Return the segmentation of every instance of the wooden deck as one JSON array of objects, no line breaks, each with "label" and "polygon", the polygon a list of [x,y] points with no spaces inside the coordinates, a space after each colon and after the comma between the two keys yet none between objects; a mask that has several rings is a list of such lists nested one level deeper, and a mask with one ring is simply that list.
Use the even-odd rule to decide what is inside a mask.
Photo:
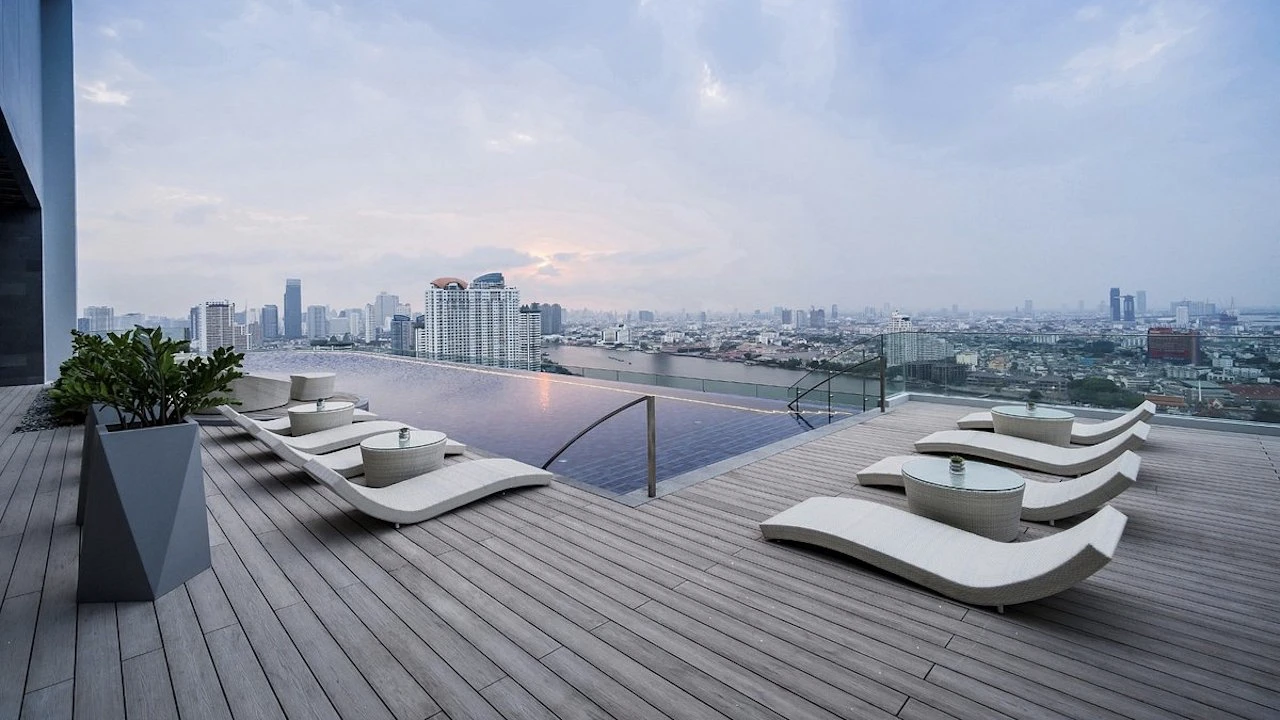
[{"label": "wooden deck", "polygon": [[[1280,438],[1154,427],[1138,484],[1113,504],[1131,518],[1115,560],[1091,579],[1053,598],[996,611],[959,604],[860,564],[798,546],[762,542],[756,522],[813,494],[849,494],[902,506],[901,491],[858,488],[852,473],[882,457],[909,451],[911,441],[952,424],[967,408],[916,403],[633,509],[562,484],[514,492],[399,531],[363,517],[231,428],[204,430],[204,459],[214,568],[154,603],[75,604],[78,532],[74,522],[81,429],[9,434],[34,390],[0,387],[0,719],[15,718],[604,718],[1169,718],[1280,717],[1280,541]],[[1027,525],[1028,537],[1055,530]]]}]

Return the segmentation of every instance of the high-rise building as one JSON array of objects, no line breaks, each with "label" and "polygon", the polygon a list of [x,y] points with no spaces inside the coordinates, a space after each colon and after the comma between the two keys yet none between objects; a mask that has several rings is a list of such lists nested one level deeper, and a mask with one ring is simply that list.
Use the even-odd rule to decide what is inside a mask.
[{"label": "high-rise building", "polygon": [[1190,323],[1190,317],[1189,308],[1185,305],[1181,305],[1175,307],[1175,323],[1177,327],[1184,328],[1188,327]]},{"label": "high-rise building", "polygon": [[377,340],[376,307],[373,303],[365,305],[365,319],[363,340],[367,343],[373,343]]},{"label": "high-rise building", "polygon": [[0,191],[0,286],[4,304],[0,350],[0,386],[40,384],[59,376],[59,364],[71,355],[71,330],[76,327],[75,85],[73,79],[72,0],[0,0]]},{"label": "high-rise building", "polygon": [[830,310],[830,314],[829,318],[831,322],[836,322],[838,318],[838,308],[837,304],[832,303]]},{"label": "high-rise building", "polygon": [[520,348],[521,325],[519,289],[506,286],[501,273],[490,273],[477,278],[469,285],[466,281],[453,277],[442,277],[432,281],[424,294],[424,330],[418,352],[419,357],[493,366],[538,369],[529,365]]},{"label": "high-rise building", "polygon": [[1135,322],[1135,299],[1133,295],[1125,295],[1122,297],[1123,303],[1122,317],[1125,322]]},{"label": "high-rise building", "polygon": [[311,339],[327,339],[329,335],[328,309],[327,306],[313,305],[307,308],[306,320],[307,324],[307,337]]},{"label": "high-rise building", "polygon": [[114,308],[108,306],[89,306],[84,309],[84,317],[89,320],[89,324],[90,332],[101,333],[110,332],[115,330]]},{"label": "high-rise building", "polygon": [[220,347],[236,347],[235,327],[233,321],[235,310],[234,303],[224,300],[218,301],[207,301],[197,307],[198,320],[196,326],[199,336],[193,345],[199,353],[207,354]]},{"label": "high-rise building", "polygon": [[561,305],[557,304],[540,304],[538,307],[540,312],[541,324],[541,331],[542,335],[558,335],[563,333],[563,311]]},{"label": "high-rise building", "polygon": [[655,315],[653,311],[647,310],[639,310],[637,314],[638,322],[647,322],[651,323],[655,321]]},{"label": "high-rise building", "polygon": [[[398,313],[399,299],[397,295],[390,294],[381,290],[375,298],[372,307],[372,313],[368,321],[373,327],[374,339],[376,339],[377,333],[389,331],[389,321]],[[402,314],[409,315],[408,310]]]},{"label": "high-rise building", "polygon": [[1147,355],[1149,360],[1163,360],[1177,363],[1196,364],[1199,356],[1199,334],[1195,331],[1181,331],[1168,328],[1149,328],[1147,335]]},{"label": "high-rise building", "polygon": [[1032,299],[1025,299],[1024,302],[1024,306],[1023,311],[1026,316],[1030,317],[1034,316],[1034,307]]},{"label": "high-rise building", "polygon": [[262,306],[260,317],[261,335],[264,340],[273,340],[278,339],[280,335],[279,316],[278,306],[271,304]]},{"label": "high-rise building", "polygon": [[1120,290],[1117,286],[1110,289],[1110,316],[1112,321],[1120,321],[1122,318],[1122,312],[1120,296]]},{"label": "high-rise building", "polygon": [[415,355],[413,322],[409,315],[401,314],[394,314],[390,322],[390,343],[391,349],[394,353],[404,355]]},{"label": "high-rise building", "polygon": [[349,308],[339,313],[347,318],[349,332],[353,341],[358,340],[362,340],[365,336],[366,331],[365,327],[366,319],[365,310],[358,308]]},{"label": "high-rise building", "polygon": [[809,312],[801,308],[798,308],[793,311],[794,327],[800,329],[808,327],[809,321]]},{"label": "high-rise building", "polygon": [[283,309],[284,319],[284,338],[289,339],[298,339],[303,338],[302,319],[301,279],[286,279]]},{"label": "high-rise building", "polygon": [[780,316],[780,320],[783,325],[791,325],[793,318],[793,311],[790,309],[785,309],[785,308],[781,310]]},{"label": "high-rise building", "polygon": [[1145,317],[1147,313],[1147,294],[1145,290],[1138,290],[1136,293],[1136,314],[1140,317]]},{"label": "high-rise building", "polygon": [[526,306],[521,306],[519,313],[519,330],[518,345],[516,357],[516,366],[527,370],[537,370],[541,369],[542,327],[541,309],[537,303]]},{"label": "high-rise building", "polygon": [[811,309],[809,313],[809,326],[813,328],[822,329],[826,327],[825,311],[819,307],[815,309]]}]

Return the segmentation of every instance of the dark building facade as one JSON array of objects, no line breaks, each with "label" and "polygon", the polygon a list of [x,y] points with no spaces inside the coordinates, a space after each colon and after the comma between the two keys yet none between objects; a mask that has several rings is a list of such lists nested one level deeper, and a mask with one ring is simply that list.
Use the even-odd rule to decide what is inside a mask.
[{"label": "dark building facade", "polygon": [[56,377],[60,363],[70,355],[70,331],[76,327],[76,259],[74,135],[74,98],[71,0],[0,0],[0,301],[6,307],[0,321],[0,385],[39,384]]},{"label": "dark building facade", "polygon": [[303,338],[302,325],[301,279],[287,279],[284,296],[284,309],[283,313],[284,335],[285,339],[298,339]]},{"label": "dark building facade", "polygon": [[1126,322],[1135,322],[1135,304],[1133,295],[1123,295],[1123,320]]},{"label": "dark building facade", "polygon": [[262,306],[260,318],[262,336],[264,340],[271,340],[278,339],[280,335],[279,318],[278,306],[271,304]]},{"label": "dark building facade", "polygon": [[391,350],[396,354],[411,355],[415,353],[414,341],[413,322],[409,316],[401,314],[397,314],[392,317],[390,324],[390,342]]},{"label": "dark building facade", "polygon": [[1109,299],[1110,303],[1110,316],[1112,321],[1120,321],[1122,318],[1122,313],[1120,295],[1120,289],[1114,286],[1110,291]]},{"label": "dark building facade", "polygon": [[1180,331],[1169,328],[1149,328],[1147,336],[1147,355],[1149,360],[1167,361],[1176,363],[1197,364],[1199,355],[1199,334],[1195,331]]}]

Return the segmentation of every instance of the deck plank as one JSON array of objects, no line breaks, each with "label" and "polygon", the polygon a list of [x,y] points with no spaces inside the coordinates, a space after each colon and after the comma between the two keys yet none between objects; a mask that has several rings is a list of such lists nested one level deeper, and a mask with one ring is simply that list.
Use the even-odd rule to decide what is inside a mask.
[{"label": "deck plank", "polygon": [[[995,611],[958,603],[847,558],[800,545],[763,542],[757,521],[812,495],[840,495],[905,507],[902,491],[858,486],[853,473],[888,454],[910,454],[914,439],[951,425],[970,408],[911,402],[859,425],[841,429],[633,508],[562,483],[506,493],[400,530],[365,517],[233,428],[204,428],[201,439],[215,567],[154,603],[75,604],[79,531],[73,523],[82,433],[77,427],[0,436],[0,713],[0,717],[329,717],[594,719],[612,715],[672,718],[902,717],[929,720],[1038,716],[1154,719],[1171,716],[1270,719],[1280,713],[1280,611],[1273,602],[1280,583],[1272,552],[1280,542],[1280,440],[1271,437],[1154,426],[1137,485],[1111,503],[1131,518],[1114,561],[1091,578],[1052,598]],[[24,410],[37,388],[0,388],[0,428]],[[1025,540],[1059,532],[1060,528],[1023,522]]]}]

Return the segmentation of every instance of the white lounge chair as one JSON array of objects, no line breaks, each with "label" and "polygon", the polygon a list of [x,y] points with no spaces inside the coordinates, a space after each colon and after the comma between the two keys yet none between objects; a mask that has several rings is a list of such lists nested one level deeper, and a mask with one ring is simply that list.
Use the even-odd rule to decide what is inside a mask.
[{"label": "white lounge chair", "polygon": [[397,431],[406,426],[402,423],[380,420],[365,422],[343,426],[296,437],[279,435],[264,429],[260,423],[237,412],[229,406],[223,405],[218,407],[219,412],[257,439],[266,441],[268,435],[280,439],[286,444],[303,452],[320,455],[355,446],[365,439],[375,435]]},{"label": "white lounge chair", "polygon": [[[1150,401],[1144,401],[1141,405],[1122,415],[1107,421],[1090,424],[1073,422],[1070,443],[1078,445],[1095,445],[1115,437],[1139,422],[1147,422],[1156,413],[1156,405]],[[994,423],[991,411],[978,411],[967,415],[957,421],[958,428],[964,430],[994,430]]]},{"label": "white lounge chair", "polygon": [[[308,461],[315,460],[346,478],[358,477],[364,473],[363,453],[358,445],[323,454],[314,454],[303,452],[287,444],[283,436],[266,433],[259,439],[266,443],[282,460],[302,469]],[[451,440],[446,440],[445,456],[464,454],[467,445]]]},{"label": "white lounge chair", "polygon": [[310,476],[329,487],[337,495],[365,514],[397,525],[421,522],[493,494],[521,486],[549,485],[553,473],[511,459],[494,458],[460,462],[384,487],[368,487],[354,483],[316,460],[309,461],[302,467]]},{"label": "white lounge chair", "polygon": [[915,442],[916,452],[927,453],[954,454],[982,458],[1010,465],[1062,476],[1077,476],[1099,469],[1125,452],[1142,446],[1148,437],[1150,426],[1140,422],[1128,430],[1112,439],[1091,447],[1062,447],[1020,438],[973,430],[948,430],[936,432]]},{"label": "white lounge chair", "polygon": [[1008,543],[996,541],[886,505],[850,498],[815,497],[804,501],[761,523],[764,538],[809,543],[845,554],[962,602],[996,607],[1003,613],[1003,606],[1040,599],[1068,589],[1096,572],[1111,560],[1128,518],[1109,505],[1072,528],[1033,541]]},{"label": "white lounge chair", "polygon": [[[289,416],[262,421],[257,421],[262,428],[274,433],[285,435],[291,435],[291,425]],[[356,408],[353,415],[352,422],[356,423],[380,419],[377,414],[362,409]]]},{"label": "white lounge chair", "polygon": [[[1141,458],[1133,451],[1126,451],[1116,459],[1099,469],[1077,478],[1054,483],[1027,479],[1022,499],[1021,520],[1053,523],[1099,507],[1128,489],[1136,481],[1141,465]],[[874,464],[856,474],[859,484],[866,486],[873,485],[903,487],[901,470],[904,463],[921,456],[890,456]]]}]

